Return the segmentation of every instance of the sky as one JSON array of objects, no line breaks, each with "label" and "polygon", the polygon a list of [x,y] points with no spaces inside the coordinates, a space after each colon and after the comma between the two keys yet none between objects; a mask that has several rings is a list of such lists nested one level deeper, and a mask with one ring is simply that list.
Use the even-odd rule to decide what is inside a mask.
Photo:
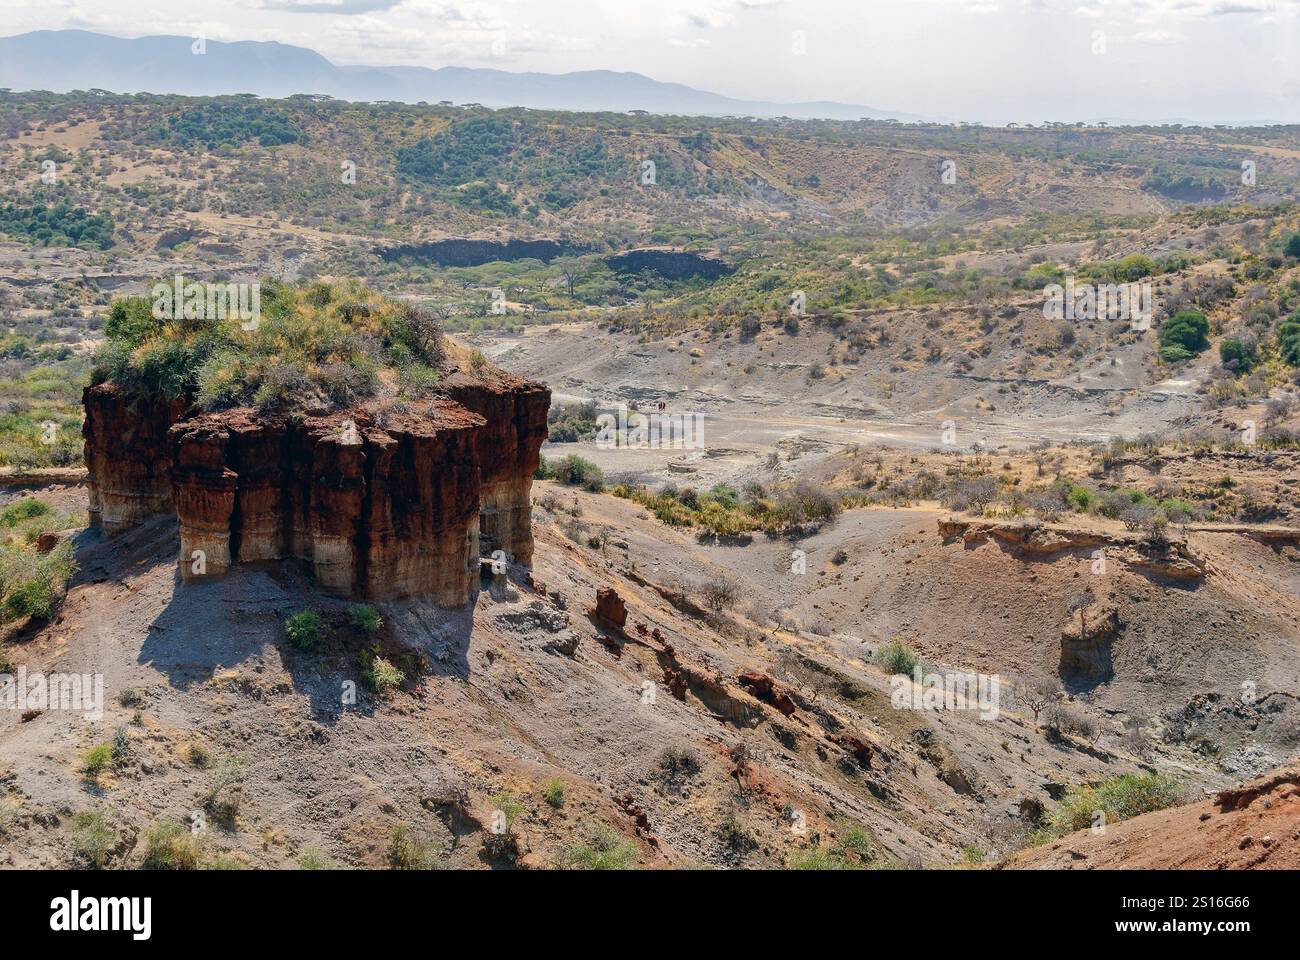
[{"label": "sky", "polygon": [[121,36],[202,34],[212,40],[273,40],[313,49],[339,64],[466,66],[556,73],[588,69],[628,70],[739,98],[783,102],[830,100],[945,119],[988,123],[1093,120],[1236,122],[1300,122],[1300,0],[495,0],[481,3],[474,0],[0,0],[0,22],[8,35],[38,29],[78,28]]}]

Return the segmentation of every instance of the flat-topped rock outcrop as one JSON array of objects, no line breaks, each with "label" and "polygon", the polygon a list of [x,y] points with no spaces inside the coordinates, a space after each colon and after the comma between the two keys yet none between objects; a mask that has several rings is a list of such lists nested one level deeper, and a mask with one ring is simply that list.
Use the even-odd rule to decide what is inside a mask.
[{"label": "flat-topped rock outcrop", "polygon": [[315,415],[300,412],[260,415],[247,406],[209,413],[194,409],[185,401],[136,396],[107,381],[85,389],[85,438],[91,524],[115,535],[154,515],[174,512],[180,528],[180,573],[187,582],[222,575],[234,564],[295,560],[303,562],[323,589],[337,594],[378,600],[424,596],[449,607],[468,601],[477,577],[480,552],[502,551],[519,563],[530,564],[533,546],[530,519],[531,484],[546,431],[549,389],[490,368],[484,375],[454,374],[439,388],[441,396],[393,410],[359,407]]}]

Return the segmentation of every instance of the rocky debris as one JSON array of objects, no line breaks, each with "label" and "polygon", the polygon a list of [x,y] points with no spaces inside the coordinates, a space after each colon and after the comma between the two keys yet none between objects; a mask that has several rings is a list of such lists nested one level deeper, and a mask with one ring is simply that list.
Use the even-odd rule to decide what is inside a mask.
[{"label": "rocky debris", "polygon": [[575,654],[580,640],[579,634],[571,628],[569,617],[566,613],[551,606],[539,599],[533,599],[524,609],[509,612],[497,617],[497,622],[526,644],[539,647],[547,652],[558,653],[571,657]]},{"label": "rocky debris", "polygon": [[[658,653],[665,685],[673,696],[680,701],[685,702],[688,686],[686,678],[681,670],[675,649],[671,643],[664,642],[662,649]],[[655,635],[659,634],[656,628]]]},{"label": "rocky debris", "polygon": [[597,590],[596,604],[590,611],[590,616],[600,624],[620,632],[624,631],[627,619],[627,613],[625,603],[613,587],[602,587]]},{"label": "rocky debris", "polygon": [[1073,549],[1090,548],[1105,543],[1108,538],[1098,533],[1053,527],[1034,522],[1017,522],[990,520],[980,520],[949,517],[938,519],[939,534],[946,543],[959,538],[966,543],[977,543],[991,538],[1014,547],[1026,554],[1047,555]]},{"label": "rocky debris", "polygon": [[581,638],[575,631],[569,630],[547,641],[544,648],[549,652],[558,653],[571,658],[575,655]]},{"label": "rocky debris", "polygon": [[675,698],[685,702],[688,693],[694,695],[719,721],[741,727],[754,727],[765,719],[761,709],[756,706],[751,699],[730,688],[721,676],[712,676],[682,661],[671,643],[665,643],[663,647],[655,652],[663,674],[665,684]]},{"label": "rocky debris", "polygon": [[50,553],[62,543],[74,540],[79,531],[75,529],[67,529],[58,531],[47,531],[40,534],[37,539],[35,545],[37,552],[43,554]]},{"label": "rocky debris", "polygon": [[651,581],[632,570],[625,570],[624,574],[629,580],[641,586],[654,590],[675,608],[679,611],[695,618],[706,618],[710,612],[692,601],[686,593],[666,585]]},{"label": "rocky debris", "polygon": [[939,742],[932,729],[922,727],[913,732],[912,739],[918,746],[920,756],[935,767],[939,779],[950,787],[956,793],[982,799],[975,777],[962,766],[953,752]]},{"label": "rocky debris", "polygon": [[648,815],[635,801],[631,794],[625,794],[615,800],[619,808],[634,821],[638,835],[651,830]]},{"label": "rocky debris", "polygon": [[979,793],[965,769],[957,762],[955,756],[950,756],[945,762],[936,765],[938,769],[940,779],[958,794],[975,796],[978,800]]},{"label": "rocky debris", "polygon": [[46,467],[2,466],[0,470],[0,485],[5,488],[58,487],[81,484],[86,481],[87,471],[81,467]]},{"label": "rocky debris", "polygon": [[493,369],[484,378],[455,373],[442,385],[447,395],[398,413],[357,408],[320,416],[302,414],[262,416],[244,407],[211,414],[189,411],[187,401],[129,397],[111,383],[86,388],[84,434],[91,523],[114,535],[155,514],[175,511],[181,532],[180,572],[186,581],[221,575],[233,564],[300,559],[328,592],[380,600],[425,596],[444,606],[462,606],[472,593],[479,554],[500,550],[519,564],[530,565],[533,551],[530,502],[532,478],[546,434],[547,388]]},{"label": "rocky debris", "polygon": [[873,745],[857,737],[847,734],[832,735],[827,733],[826,739],[848,751],[862,768],[866,770],[872,769],[872,761],[877,749]]},{"label": "rocky debris", "polygon": [[1034,797],[1023,797],[1016,807],[1016,815],[1024,822],[1036,825],[1042,822],[1046,811],[1041,799]]},{"label": "rocky debris", "polygon": [[758,699],[772,706],[784,715],[789,716],[795,712],[796,706],[788,694],[776,684],[772,677],[757,671],[753,671],[740,674],[738,679],[740,684],[754,696]]},{"label": "rocky debris", "polygon": [[1167,551],[1152,555],[1140,551],[1122,558],[1132,567],[1155,575],[1185,581],[1201,580],[1205,575],[1205,568],[1202,562],[1190,554],[1183,544],[1172,544]]},{"label": "rocky debris", "polygon": [[686,680],[680,671],[670,667],[663,667],[663,679],[665,685],[673,696],[680,701],[685,701],[688,687]]}]

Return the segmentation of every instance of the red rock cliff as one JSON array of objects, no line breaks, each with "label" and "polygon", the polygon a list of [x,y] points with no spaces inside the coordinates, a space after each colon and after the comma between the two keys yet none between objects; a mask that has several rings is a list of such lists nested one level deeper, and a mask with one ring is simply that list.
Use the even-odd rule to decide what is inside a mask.
[{"label": "red rock cliff", "polygon": [[445,386],[449,397],[486,419],[486,426],[475,438],[482,479],[481,532],[486,553],[500,548],[521,563],[530,565],[533,549],[531,526],[531,490],[533,475],[540,462],[540,448],[548,433],[547,417],[550,401],[550,389],[536,383],[504,374],[489,382],[458,374],[450,377]]},{"label": "red rock cliff", "polygon": [[480,550],[503,549],[523,564],[532,561],[530,487],[545,435],[549,390],[494,370],[488,379],[455,374],[446,381],[446,397],[413,407],[410,412],[377,414],[359,408],[326,416],[259,416],[246,407],[215,413],[186,413],[184,401],[138,409],[112,385],[86,390],[86,457],[91,473],[92,522],[99,515],[107,532],[117,533],[149,515],[174,509],[180,526],[180,572],[187,581],[222,575],[232,564],[297,559],[307,564],[320,585],[333,593],[379,600],[423,596],[448,606],[466,603],[474,587]]},{"label": "red rock cliff", "polygon": [[451,606],[467,600],[476,571],[480,477],[474,437],[486,426],[483,418],[445,399],[378,424],[370,414],[356,410],[319,417],[257,418],[245,408],[178,421],[169,432],[177,513],[180,525],[182,577],[191,580],[224,573],[231,564],[298,558],[309,565],[317,581],[332,593],[376,599],[425,596]]},{"label": "red rock cliff", "polygon": [[84,458],[87,468],[89,526],[115,534],[134,526],[149,517],[174,510],[166,437],[168,429],[182,415],[188,404],[184,399],[169,400],[159,397],[127,397],[113,384],[105,383],[85,388],[83,392],[85,418],[83,426]]}]

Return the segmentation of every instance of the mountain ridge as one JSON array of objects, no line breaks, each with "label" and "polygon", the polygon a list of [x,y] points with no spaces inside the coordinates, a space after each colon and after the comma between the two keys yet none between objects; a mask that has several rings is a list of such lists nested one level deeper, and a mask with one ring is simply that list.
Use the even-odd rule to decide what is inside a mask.
[{"label": "mountain ridge", "polygon": [[874,119],[921,120],[918,115],[829,101],[812,101],[786,104],[734,98],[631,72],[592,70],[555,74],[466,67],[338,65],[311,49],[273,41],[204,41],[207,70],[195,70],[194,38],[174,36],[123,38],[82,30],[41,30],[0,38],[0,88],[62,92],[84,89],[208,96],[243,93],[275,98],[296,94],[316,94],[356,101],[391,100],[412,103],[446,100],[490,106],[585,111],[646,110],[650,112],[708,116],[726,115],[854,120],[866,117]]}]

